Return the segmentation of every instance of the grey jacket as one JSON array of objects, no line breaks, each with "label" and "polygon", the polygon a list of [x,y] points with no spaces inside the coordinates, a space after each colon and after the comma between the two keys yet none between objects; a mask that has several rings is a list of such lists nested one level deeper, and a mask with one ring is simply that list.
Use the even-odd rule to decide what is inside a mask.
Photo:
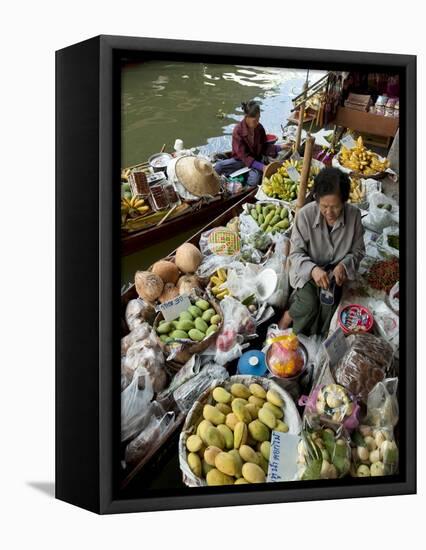
[{"label": "grey jacket", "polygon": [[350,204],[346,203],[331,232],[328,230],[326,222],[316,202],[312,202],[302,208],[297,215],[292,231],[289,261],[289,274],[291,286],[296,289],[301,288],[311,279],[312,269],[317,266],[322,267],[332,264],[343,263],[349,280],[354,280],[360,263],[365,255],[364,230],[361,221],[361,215],[358,208]]}]

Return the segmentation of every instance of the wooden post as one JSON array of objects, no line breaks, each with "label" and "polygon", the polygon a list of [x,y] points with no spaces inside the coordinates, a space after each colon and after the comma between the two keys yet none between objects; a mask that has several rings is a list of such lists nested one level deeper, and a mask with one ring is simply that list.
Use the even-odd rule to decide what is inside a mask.
[{"label": "wooden post", "polygon": [[302,170],[299,185],[297,201],[296,208],[296,216],[300,209],[304,206],[306,197],[307,184],[309,179],[310,168],[311,164],[313,148],[315,142],[315,138],[309,134],[306,139]]},{"label": "wooden post", "polygon": [[295,151],[298,152],[300,147],[301,138],[305,113],[306,97],[306,91],[308,87],[308,83],[309,82],[305,81],[303,90],[305,92],[303,97],[303,101],[300,107],[299,115],[299,119],[297,131],[296,136]]}]

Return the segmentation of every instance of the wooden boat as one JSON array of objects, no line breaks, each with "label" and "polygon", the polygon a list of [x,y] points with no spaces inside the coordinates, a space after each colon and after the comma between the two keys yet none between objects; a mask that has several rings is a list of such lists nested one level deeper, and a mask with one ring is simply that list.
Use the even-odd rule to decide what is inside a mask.
[{"label": "wooden boat", "polygon": [[[177,455],[177,440],[180,429],[184,421],[185,415],[181,414],[177,419],[171,430],[166,433],[164,438],[157,439],[147,455],[133,468],[127,468],[122,472],[121,489],[126,489],[133,480],[138,476],[138,482],[142,485],[149,483],[154,471],[161,469],[162,461],[170,459],[171,447]],[[199,241],[202,233],[215,227],[223,226],[233,218],[241,213],[242,209],[242,205],[248,202],[255,203],[255,196],[257,188],[251,190],[230,207],[186,241],[197,246],[199,245]],[[130,300],[137,298],[137,294],[134,284],[121,294],[121,310],[122,332],[123,336],[128,333],[127,325],[124,319],[126,306]],[[175,251],[172,251],[168,257],[174,256]]]}]

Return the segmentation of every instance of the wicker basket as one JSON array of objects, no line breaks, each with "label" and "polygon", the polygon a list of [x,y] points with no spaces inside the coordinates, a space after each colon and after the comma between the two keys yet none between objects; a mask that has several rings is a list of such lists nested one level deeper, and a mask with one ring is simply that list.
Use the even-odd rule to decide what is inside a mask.
[{"label": "wicker basket", "polygon": [[[191,470],[187,462],[187,453],[186,442],[189,436],[195,433],[197,426],[203,418],[202,412],[205,404],[213,403],[212,392],[216,384],[204,392],[194,404],[187,415],[179,440],[179,462],[183,477],[183,482],[188,486],[193,487],[206,485],[206,481],[196,476]],[[219,385],[223,387],[229,391],[233,383],[242,383],[248,386],[249,384],[256,383],[260,384],[266,391],[272,389],[280,395],[284,402],[284,420],[287,424],[289,428],[289,433],[295,434],[299,434],[301,429],[301,419],[295,404],[289,393],[278,385],[272,379],[245,375],[237,375],[231,377]]]},{"label": "wicker basket", "polygon": [[340,168],[343,171],[347,173],[352,177],[364,179],[377,179],[375,180],[383,179],[387,174],[386,170],[370,175],[363,174],[362,172],[354,171],[343,166],[340,161],[340,154],[333,158],[333,166]]},{"label": "wicker basket", "polygon": [[168,362],[172,364],[171,368],[176,371],[179,370],[179,364],[183,365],[195,354],[199,354],[206,350],[210,345],[214,343],[221,329],[223,321],[223,313],[218,303],[210,299],[209,302],[211,306],[221,317],[222,321],[218,326],[218,330],[199,342],[190,342],[186,340],[176,341],[181,344],[175,351],[172,346],[161,341],[157,334],[156,330],[160,322],[164,318],[161,312],[158,313],[154,321],[153,327],[160,347],[165,355],[168,356],[173,352],[173,360]]}]

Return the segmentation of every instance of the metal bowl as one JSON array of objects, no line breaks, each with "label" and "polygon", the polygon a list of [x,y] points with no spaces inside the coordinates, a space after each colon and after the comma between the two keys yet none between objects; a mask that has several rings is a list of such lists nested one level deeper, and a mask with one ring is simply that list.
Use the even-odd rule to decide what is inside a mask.
[{"label": "metal bowl", "polygon": [[295,375],[290,377],[280,376],[271,369],[269,365],[269,359],[272,346],[270,346],[266,353],[266,363],[269,373],[274,377],[281,380],[294,381],[298,379],[306,370],[308,363],[308,353],[306,347],[299,340],[299,347],[301,351],[303,356],[304,362],[302,369]]},{"label": "metal bowl", "polygon": [[162,171],[165,172],[167,168],[173,157],[168,153],[157,153],[149,157],[148,162],[150,167],[156,172]]}]

